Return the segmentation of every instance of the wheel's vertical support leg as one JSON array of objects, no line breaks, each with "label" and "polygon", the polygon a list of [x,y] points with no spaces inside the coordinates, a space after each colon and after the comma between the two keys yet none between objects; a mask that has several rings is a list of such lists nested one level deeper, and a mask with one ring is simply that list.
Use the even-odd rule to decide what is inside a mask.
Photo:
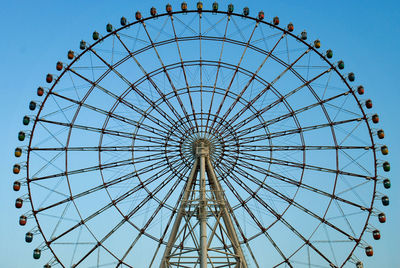
[{"label": "wheel's vertical support leg", "polygon": [[235,254],[237,257],[236,259],[237,263],[236,267],[241,268],[247,268],[247,264],[245,260],[243,252],[240,246],[238,237],[228,210],[222,190],[222,188],[215,174],[213,167],[209,158],[207,158],[206,165],[207,170],[207,174],[210,184],[210,186],[213,190],[217,199],[219,205],[222,212],[222,217],[230,240],[234,249]]},{"label": "wheel's vertical support leg", "polygon": [[185,213],[185,210],[189,196],[197,175],[199,161],[198,158],[196,158],[188,180],[184,194],[182,198],[181,204],[176,218],[173,226],[171,232],[161,263],[160,268],[165,268],[169,267],[168,262],[169,264],[169,256],[171,252],[173,246],[183,217]]},{"label": "wheel's vertical support leg", "polygon": [[198,215],[200,223],[200,268],[207,268],[208,245],[207,240],[207,210],[206,187],[206,159],[207,153],[205,148],[202,146],[197,149],[197,154],[200,159],[200,190],[199,211],[199,215]]}]

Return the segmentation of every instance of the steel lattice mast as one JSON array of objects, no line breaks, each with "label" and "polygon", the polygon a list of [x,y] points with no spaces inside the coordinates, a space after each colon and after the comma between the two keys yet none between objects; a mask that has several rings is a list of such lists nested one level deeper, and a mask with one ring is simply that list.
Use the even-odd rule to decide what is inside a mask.
[{"label": "steel lattice mast", "polygon": [[[233,225],[229,210],[229,204],[226,200],[220,184],[215,174],[210,158],[210,141],[201,138],[193,142],[193,153],[196,160],[195,161],[189,177],[176,219],[172,228],[168,243],[162,259],[162,268],[171,267],[186,267],[186,265],[195,265],[199,264],[201,268],[206,268],[209,263],[214,267],[229,267],[233,266],[242,268],[247,267],[243,252],[240,246],[238,237]],[[213,218],[214,222],[213,227],[210,223],[210,218]],[[196,247],[191,249],[191,241]],[[199,243],[196,242],[198,236],[199,238]],[[216,234],[219,230],[220,235]],[[198,228],[200,232],[196,232]],[[211,232],[207,232],[209,228]],[[207,183],[209,187],[207,190]]]}]

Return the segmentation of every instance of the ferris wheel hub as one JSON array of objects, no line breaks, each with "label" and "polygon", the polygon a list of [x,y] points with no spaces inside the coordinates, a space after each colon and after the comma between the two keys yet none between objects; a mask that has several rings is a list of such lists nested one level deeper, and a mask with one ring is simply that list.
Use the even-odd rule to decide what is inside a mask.
[{"label": "ferris wheel hub", "polygon": [[210,142],[208,140],[204,139],[200,139],[196,141],[194,145],[195,145],[196,149],[196,156],[206,156],[206,158],[209,154],[210,146]]},{"label": "ferris wheel hub", "polygon": [[220,157],[222,152],[223,145],[223,141],[212,135],[204,133],[194,133],[185,139],[182,146],[186,155],[186,157],[193,158],[193,159],[203,154],[208,157],[212,159],[216,159]]},{"label": "ferris wheel hub", "polygon": [[192,156],[195,157],[199,157],[200,155],[204,155],[211,158],[215,159],[219,157],[221,153],[220,153],[222,146],[221,142],[213,138],[212,139],[202,138],[198,138],[194,140],[193,140],[191,145],[192,151]]}]

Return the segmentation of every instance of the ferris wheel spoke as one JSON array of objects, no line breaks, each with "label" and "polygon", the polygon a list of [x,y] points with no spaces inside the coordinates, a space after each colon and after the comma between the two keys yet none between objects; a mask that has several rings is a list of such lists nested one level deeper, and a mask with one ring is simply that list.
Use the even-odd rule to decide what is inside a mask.
[{"label": "ferris wheel spoke", "polygon": [[[363,118],[354,118],[352,119],[322,124],[293,129],[276,132],[268,133],[268,134],[252,136],[248,137],[243,137],[246,135],[241,135],[237,137],[241,140],[241,144],[253,143],[254,142],[261,141],[284,136],[302,133],[328,127],[337,126],[344,124],[346,124],[356,122],[360,122],[365,119]],[[231,140],[233,139],[229,140],[227,141],[233,141]]]},{"label": "ferris wheel spoke", "polygon": [[[288,222],[284,219],[284,217],[278,214],[276,215],[275,215],[280,222],[285,226],[294,234],[304,242],[303,246],[307,245],[311,248],[319,255],[324,259],[331,265],[331,261],[308,240],[295,228]],[[256,194],[255,198],[259,203],[265,207],[269,207],[269,205],[261,198],[257,195]],[[290,262],[289,261],[289,259],[284,259],[286,260],[275,266],[276,267],[277,267],[281,264]]]},{"label": "ferris wheel spoke", "polygon": [[79,169],[70,171],[66,171],[61,173],[54,174],[41,177],[38,177],[30,179],[30,181],[37,181],[54,178],[66,176],[79,174],[99,170],[112,168],[124,166],[129,165],[134,163],[135,162],[131,159],[126,159],[128,160],[122,160],[111,163],[97,165],[86,168]]},{"label": "ferris wheel spoke", "polygon": [[[236,66],[233,74],[228,86],[225,91],[224,96],[223,96],[220,104],[216,112],[216,114],[220,114],[222,108],[233,83],[238,72],[242,61],[249,46],[256,29],[257,29],[259,23],[257,22],[254,27],[252,31],[246,44],[240,59],[239,60],[238,64]],[[213,129],[216,122],[217,117],[214,117],[214,119],[211,124],[211,129]],[[217,126],[220,125],[220,123],[218,123]]]},{"label": "ferris wheel spoke", "polygon": [[287,35],[285,39],[286,43],[286,51],[287,59],[287,63],[290,63],[290,51],[288,41]]},{"label": "ferris wheel spoke", "polygon": [[47,210],[61,205],[72,201],[85,196],[91,194],[100,190],[105,189],[114,185],[125,181],[133,178],[137,176],[135,172],[133,172],[104,183],[85,191],[78,194],[76,194],[46,207],[42,207],[37,210],[36,209],[36,213],[40,213]]},{"label": "ferris wheel spoke", "polygon": [[254,263],[257,268],[260,268],[260,266],[257,261],[253,251],[249,243],[247,241],[246,245],[247,249],[249,252]]},{"label": "ferris wheel spoke", "polygon": [[[332,69],[332,67],[328,69],[309,80],[303,83],[303,84],[287,93],[279,98],[277,100],[266,106],[257,113],[257,115],[253,115],[233,125],[233,122],[237,120],[241,114],[242,113],[244,113],[244,107],[238,114],[239,116],[234,117],[227,122],[232,125],[234,129],[239,129],[245,125],[249,123],[258,117],[258,116],[263,114],[274,107],[281,103],[289,97],[299,91],[303,88],[307,86],[307,87],[313,82],[324,75],[324,74],[329,73]],[[252,105],[271,88],[273,88],[273,83],[271,82],[267,87],[263,89],[260,93],[247,104],[246,107]],[[278,77],[282,77],[283,73],[282,76],[278,76],[275,80],[278,79],[279,81]]]},{"label": "ferris wheel spoke", "polygon": [[58,228],[64,219],[65,217],[65,215],[69,208],[71,204],[72,203],[68,203],[64,208],[61,214],[61,215],[57,221],[57,222],[54,228],[53,229],[53,230],[50,237],[53,237],[55,234]]},{"label": "ferris wheel spoke", "polygon": [[[124,151],[131,152],[135,151],[142,152],[161,152],[170,153],[179,152],[179,149],[166,149],[165,146],[158,145],[136,146],[135,147],[129,146],[124,146],[108,146],[86,147],[36,147],[30,148],[30,151],[84,151],[107,152],[126,152]],[[178,148],[178,146],[172,144],[167,147]]]},{"label": "ferris wheel spoke", "polygon": [[54,193],[60,196],[68,198],[69,195],[56,190],[53,188],[51,188],[36,182],[32,182],[32,184],[38,187],[40,187],[52,193]]},{"label": "ferris wheel spoke", "polygon": [[[155,195],[160,191],[167,185],[168,185],[170,181],[174,179],[174,174],[170,174],[165,181],[164,181],[155,188],[152,192],[152,193],[147,196],[132,210],[126,215],[125,215],[123,220],[122,220],[106,235],[100,240],[100,244],[104,243],[112,234],[124,224],[129,221],[130,218],[135,214],[148,202],[152,199],[154,195]],[[176,180],[175,183],[176,185],[180,183],[180,181]],[[187,167],[186,174],[188,170],[188,168]],[[174,191],[171,188],[170,191]]]},{"label": "ferris wheel spoke", "polygon": [[242,153],[242,157],[247,160],[260,162],[273,164],[290,167],[295,167],[295,168],[312,170],[321,172],[337,174],[345,175],[355,177],[367,179],[371,178],[370,177],[369,175],[358,174],[356,173],[348,172],[341,170],[337,170],[318,166],[310,165],[303,163],[294,162],[281,159],[265,157],[248,153]]},{"label": "ferris wheel spoke", "polygon": [[[165,160],[165,156],[160,156],[160,153],[153,153],[155,154],[144,155],[146,156],[135,157],[134,160],[134,164],[147,162],[148,163],[153,161],[160,160],[160,161]],[[177,157],[177,155],[173,156],[176,157]],[[171,155],[170,160],[172,157]]]},{"label": "ferris wheel spoke", "polygon": [[[344,181],[348,187],[347,189],[343,189],[342,191],[338,192],[337,191],[337,195],[342,195],[348,192],[355,190],[355,189],[360,187],[371,182],[370,180],[364,181],[358,184],[354,185],[352,185],[348,184],[348,183],[342,175],[339,176],[339,177],[344,180]],[[360,200],[361,202],[361,199],[358,195],[358,197]]]},{"label": "ferris wheel spoke", "polygon": [[[245,92],[257,76],[259,72],[276,48],[280,42],[284,37],[287,34],[284,32],[278,40],[273,47],[268,53],[261,64],[259,65],[257,69],[253,74],[242,90],[238,95],[234,101],[224,114],[222,117],[222,119],[224,122],[236,105],[242,97]],[[238,117],[241,115],[239,111],[239,114],[237,114],[233,117]],[[232,118],[232,122],[233,122],[237,119]],[[273,86],[272,82],[270,85]],[[222,126],[220,125],[220,127],[224,127]]]},{"label": "ferris wheel spoke", "polygon": [[[161,132],[166,134],[170,132],[170,128],[166,124],[155,117],[147,113],[138,107],[131,105],[132,109],[143,117],[145,117],[163,129],[157,128],[157,129],[146,124],[142,122],[139,122],[117,114],[113,112],[106,111],[97,107],[66,97],[55,92],[50,93],[58,97],[76,104],[96,112],[110,117],[131,125],[137,127],[139,126],[149,130],[153,133],[157,134]],[[114,99],[119,100],[120,98],[110,92],[110,93]],[[45,116],[40,117],[45,119]],[[175,133],[170,133],[173,134]]]},{"label": "ferris wheel spoke", "polygon": [[[327,198],[334,199],[347,204],[358,208],[363,211],[366,209],[363,205],[357,204],[346,199],[341,198],[339,193],[337,194],[332,194],[321,190],[310,185],[303,183],[305,182],[295,180],[264,168],[253,164],[250,162],[243,160],[242,163],[237,163],[238,167],[242,167],[242,170],[247,169],[258,172],[264,175],[292,185],[296,187],[299,187],[308,191],[311,191]],[[231,161],[227,163],[233,164]]]},{"label": "ferris wheel spoke", "polygon": [[[50,205],[46,207],[40,207],[35,213],[39,213],[44,211],[72,201],[90,194],[92,194],[100,190],[108,188],[123,182],[140,176],[141,175],[149,172],[149,169],[153,170],[159,168],[160,168],[160,163],[163,163],[165,161],[160,161],[155,163],[144,168],[142,168],[119,177],[103,183],[97,186],[83,192],[74,195],[69,197],[65,196],[66,198],[56,203]],[[154,182],[169,172],[169,167],[165,167],[161,170],[158,173],[143,181],[142,182],[139,187],[135,187],[133,194],[139,190],[140,190]],[[174,163],[178,163],[179,161],[175,159]]]},{"label": "ferris wheel spoke", "polygon": [[[331,252],[331,253],[333,257],[335,265],[336,264],[338,263],[336,255],[334,249],[332,241],[328,232],[328,230],[326,226],[327,225],[323,225],[325,233],[325,234],[327,237]],[[346,242],[348,241],[344,241],[342,242]]]},{"label": "ferris wheel spoke", "polygon": [[[283,145],[285,146],[273,145],[270,146],[266,145],[242,145],[244,146],[240,146],[240,151],[247,152],[259,152],[282,151],[298,151],[307,150],[305,151],[312,150],[344,150],[342,151],[349,150],[365,150],[372,149],[372,147],[370,146],[327,146],[323,145],[319,146],[304,145]],[[235,152],[235,150],[228,148],[224,148],[228,152]]]},{"label": "ferris wheel spoke", "polygon": [[[110,111],[106,111],[97,107],[83,103],[80,102],[76,100],[65,97],[54,92],[52,92],[52,94],[65,100],[75,103],[75,104],[86,108],[90,110],[112,118],[116,119],[121,122],[137,127],[142,124],[136,121],[123,116],[122,116]],[[145,128],[146,127],[153,130],[154,132],[154,128],[143,124]],[[137,111],[140,111],[140,114],[144,115],[142,114],[145,113],[138,108],[137,107]],[[165,132],[165,131],[157,129],[157,131]],[[157,121],[154,123],[158,123]]]},{"label": "ferris wheel spoke", "polygon": [[[175,41],[177,48],[183,74],[187,90],[187,92],[189,99],[192,111],[197,130],[199,129],[198,124],[196,118],[196,114],[194,106],[192,97],[190,92],[190,88],[186,72],[184,65],[180,47],[179,45],[178,38],[176,32],[173,16],[171,14],[170,16],[170,20],[174,35]],[[167,74],[166,68],[165,67],[163,63],[162,64],[165,73]],[[189,120],[187,115],[186,110],[184,110],[185,114],[187,120]],[[174,91],[177,96],[176,91],[175,87],[174,86]],[[181,102],[181,100],[179,97],[178,101]],[[184,107],[182,102],[182,107]],[[172,81],[169,82],[172,83]]]},{"label": "ferris wheel spoke", "polygon": [[210,102],[210,106],[209,109],[206,123],[206,127],[205,131],[208,132],[210,131],[206,130],[209,128],[211,132],[211,128],[209,126],[210,116],[211,118],[213,104],[214,102],[214,98],[216,93],[216,89],[218,80],[219,74],[221,67],[222,57],[226,40],[227,33],[228,27],[230,21],[230,17],[228,15],[226,22],[224,34],[222,41],[220,53],[218,63],[215,79],[213,86],[213,90]]},{"label": "ferris wheel spoke", "polygon": [[[157,92],[161,98],[167,105],[169,108],[174,114],[178,120],[181,119],[179,115],[165,96],[165,94],[161,92],[157,85],[143,67],[132,52],[129,49],[117,33],[116,36],[119,41],[127,52],[137,65],[150,83]],[[154,109],[170,123],[173,125],[174,120],[164,111],[159,108],[155,103],[139,90],[134,86],[132,84],[132,89]],[[178,130],[183,136],[186,130],[187,132],[187,127],[183,131],[179,129]],[[187,117],[186,119],[190,121]],[[151,45],[154,46],[154,44]]]},{"label": "ferris wheel spoke", "polygon": [[[297,230],[288,222],[283,218],[283,216],[276,212],[261,198],[259,196],[257,193],[251,195],[254,195],[254,199],[260,203],[263,206],[270,212],[291,231],[302,240],[306,244],[322,257],[328,262],[331,263],[331,261],[327,258],[308,240]],[[269,235],[269,240],[280,253],[282,253],[281,257],[282,256],[284,260],[281,264],[285,263],[289,265],[289,259],[284,256],[280,249],[272,239]],[[266,230],[264,233],[267,234]],[[279,264],[274,267],[281,265]],[[251,189],[249,193],[250,195],[251,191]],[[266,228],[267,229],[270,227]]]},{"label": "ferris wheel spoke", "polygon": [[[78,73],[72,69],[69,69],[70,71],[87,82],[88,83],[92,85],[92,87],[95,87],[99,89],[103,92],[112,97],[118,101],[134,111],[137,111],[137,107],[131,103],[125,100],[125,98],[120,98],[122,97],[117,96],[110,91],[101,86],[97,83],[89,79]],[[164,111],[163,111],[151,100],[142,92],[136,88],[132,83],[131,85],[131,89],[133,90],[142,98],[172,125],[174,124],[174,120]],[[179,128],[178,131],[182,131]]]},{"label": "ferris wheel spoke", "polygon": [[[237,199],[246,212],[254,222],[258,228],[262,229],[264,227],[261,223],[257,218],[252,211],[248,206],[246,201],[242,199],[242,198],[235,187],[232,184],[229,180],[225,179],[223,179],[224,182]],[[256,194],[255,192],[250,189],[250,188],[243,184],[242,180],[239,179],[235,174],[231,173],[226,173],[228,177],[232,178],[235,183],[237,184],[248,193],[252,195]],[[248,240],[242,229],[244,228],[240,227],[242,231],[241,230],[241,234],[244,240]],[[217,171],[218,172],[220,177],[224,177],[222,176],[224,175]],[[226,168],[224,172],[227,172]],[[240,226],[238,222],[236,223]]]},{"label": "ferris wheel spoke", "polygon": [[344,182],[347,186],[348,188],[337,193],[336,195],[341,196],[345,193],[352,192],[357,199],[358,199],[362,206],[362,211],[365,211],[370,205],[365,202],[361,197],[357,191],[360,187],[370,183],[370,181],[366,181],[362,183],[360,183],[356,185],[351,186],[348,182],[343,176],[339,176]]},{"label": "ferris wheel spoke", "polygon": [[[93,54],[109,68],[109,70],[113,72],[124,82],[131,88],[133,85],[130,81],[119,72],[118,72],[114,66],[112,66],[97,53],[93,48],[89,47],[88,49],[92,54],[89,55],[92,55]],[[94,76],[92,80],[93,81],[95,81]]]},{"label": "ferris wheel spoke", "polygon": [[133,48],[135,48],[137,43],[138,42],[144,45],[149,45],[149,42],[143,39],[138,37],[139,34],[139,30],[138,30],[135,36],[129,35],[131,34],[127,34],[120,32],[118,33],[119,35],[134,41]]},{"label": "ferris wheel spoke", "polygon": [[[200,107],[201,117],[201,126],[203,126],[203,65],[202,60],[203,62],[202,51],[202,17],[203,17],[200,13],[199,16],[199,30],[198,34],[199,38],[199,54],[200,66],[199,64],[200,72],[200,101],[201,109]],[[203,131],[203,129],[200,130]]]},{"label": "ferris wheel spoke", "polygon": [[280,199],[285,201],[288,205],[292,205],[297,208],[326,225],[339,232],[345,236],[349,238],[351,237],[350,235],[333,224],[326,220],[326,219],[319,216],[305,207],[300,204],[293,199],[278,191],[264,182],[259,180],[259,179],[252,175],[248,173],[239,167],[238,166],[238,171],[241,175],[254,183],[260,187],[266,190],[276,196]]},{"label": "ferris wheel spoke", "polygon": [[69,123],[60,122],[56,121],[52,121],[44,119],[37,119],[37,121],[42,123],[56,125],[72,128],[83,130],[87,131],[100,133],[103,134],[107,134],[125,138],[132,139],[134,138],[134,134],[126,132],[113,130],[104,129],[82,125],[80,125]]},{"label": "ferris wheel spoke", "polygon": [[[263,230],[263,225],[257,218],[253,213],[251,209],[248,207],[247,203],[241,196],[238,192],[237,189],[232,184],[226,177],[230,177],[243,189],[252,196],[256,195],[257,193],[250,189],[247,185],[243,183],[243,181],[232,172],[226,169],[226,168],[223,164],[221,168],[226,173],[222,173],[218,170],[216,170],[216,171],[222,179],[227,186],[234,195],[238,200],[241,205],[246,211],[250,216],[250,217],[261,230]],[[235,222],[244,240],[248,240],[242,229],[237,219],[235,219]],[[231,211],[233,216],[236,215],[232,212],[234,211],[231,207],[230,210]],[[234,164],[231,161],[230,164]],[[277,211],[276,214],[278,214]]]},{"label": "ferris wheel spoke", "polygon": [[103,212],[112,207],[113,205],[114,204],[110,203],[95,212],[86,218],[77,223],[76,224],[57,236],[53,237],[49,240],[47,242],[49,246],[59,239],[72,232],[78,228],[84,225],[85,223],[86,222],[95,217],[99,215]]},{"label": "ferris wheel spoke", "polygon": [[[299,56],[299,57],[286,67],[284,71],[279,74],[270,84],[271,88],[277,82],[290,70],[292,70],[292,69],[297,62],[311,51],[311,48],[309,48],[304,52]],[[287,37],[286,34],[282,37]],[[313,78],[312,80],[316,79],[317,78]],[[330,70],[329,68],[328,70]]]},{"label": "ferris wheel spoke", "polygon": [[[268,233],[269,232],[264,232],[265,235],[270,242],[278,253],[279,253],[284,260],[282,263],[285,263],[285,265],[289,265],[288,266],[293,268],[292,264],[290,263],[293,261],[289,261],[289,260],[284,254],[277,244],[276,243]],[[274,266],[274,268],[278,266],[280,266],[278,265],[276,266]]]},{"label": "ferris wheel spoke", "polygon": [[[252,212],[249,208],[244,200],[240,196],[240,195],[230,182],[220,173],[220,176],[228,187],[234,194],[245,210],[250,216],[250,217],[256,224],[261,231],[267,238],[279,254],[284,260],[288,260],[288,259],[268,233],[266,228],[258,221],[256,216]],[[227,176],[231,178],[243,189],[256,200],[256,196],[258,199],[258,194],[252,190],[238,177],[232,172],[227,172]],[[282,216],[268,205],[267,204],[267,210],[277,217],[278,220]],[[290,261],[286,263],[291,267]],[[243,238],[246,238],[243,233]]]},{"label": "ferris wheel spoke", "polygon": [[[48,124],[52,124],[57,125],[68,127],[72,129],[78,129],[93,132],[99,133],[103,135],[110,135],[124,138],[128,139],[132,139],[144,141],[162,145],[166,144],[165,143],[165,138],[163,137],[156,137],[148,135],[137,134],[126,132],[108,129],[94,127],[74,124],[60,122],[47,120],[43,119],[38,119],[37,121]],[[178,141],[174,140],[170,140],[178,143]]]},{"label": "ferris wheel spoke", "polygon": [[298,109],[268,120],[245,129],[238,130],[237,133],[240,137],[240,135],[245,135],[247,134],[269,126],[289,118],[300,114],[316,107],[321,106],[324,104],[334,100],[343,96],[347,95],[349,92],[345,92],[345,93],[340,94],[327,99],[316,102]]},{"label": "ferris wheel spoke", "polygon": [[322,85],[324,90],[323,91],[321,99],[324,99],[326,94],[329,87],[329,85],[331,81],[333,72],[331,72],[330,74],[329,72],[328,78],[325,84]]},{"label": "ferris wheel spoke", "polygon": [[[149,195],[144,198],[138,205],[125,216],[126,219],[129,219],[141,209],[149,200],[153,199],[155,195],[168,185],[174,179],[176,175],[175,173],[170,173],[166,178],[165,180],[161,182],[153,189]],[[183,170],[183,175],[181,176],[185,176],[186,175],[189,169],[185,166],[181,166],[181,170]],[[180,181],[176,179],[175,183],[180,183]]]},{"label": "ferris wheel spoke", "polygon": [[[147,180],[129,190],[122,195],[117,198],[110,203],[104,206],[76,224],[59,235],[55,237],[48,241],[49,245],[56,241],[67,234],[73,231],[77,228],[83,225],[87,222],[119,203],[140,190],[145,188],[148,185],[154,182],[159,179],[167,173],[164,172],[162,173],[157,173],[153,175]],[[167,179],[160,184],[158,188],[162,185],[166,186],[165,185],[173,178],[174,174],[170,174]],[[108,187],[116,183],[120,183],[120,178],[110,181]],[[128,177],[122,179],[130,179],[128,175]],[[71,201],[70,197],[68,201]]]},{"label": "ferris wheel spoke", "polygon": [[[181,107],[186,119],[188,120],[189,124],[191,124],[191,122],[186,110],[184,107],[183,103],[180,98],[171,79],[163,62],[162,61],[160,56],[153,42],[150,37],[144,22],[143,21],[143,26],[147,34],[152,46],[155,51],[160,62],[163,68],[164,72],[168,79],[170,84]],[[168,100],[151,78],[148,76],[147,72],[145,72],[143,68],[142,70],[147,77],[147,78],[159,94],[164,100],[164,101],[179,121],[180,117],[180,116],[178,112],[176,111],[174,107]],[[93,53],[100,59],[115,73],[131,88],[135,87],[132,83],[116,70],[105,61],[92,49],[91,48],[92,53]]]},{"label": "ferris wheel spoke", "polygon": [[[141,23],[151,44],[153,49],[156,54],[158,59],[169,82],[177,100],[183,112],[188,123],[190,124],[191,128],[193,128],[194,127],[191,120],[181,99],[178,94],[174,84],[165,66],[151,37],[147,29],[146,24],[142,21]],[[176,114],[176,118],[180,118],[179,114],[177,113],[172,104],[171,105],[168,99],[164,100],[174,114]],[[195,113],[192,101],[191,102],[191,103],[193,111],[193,115],[195,119],[196,130],[199,131],[199,127],[195,116],[196,113]],[[175,34],[175,40],[177,43],[177,38]],[[190,99],[190,94],[189,97]]]}]

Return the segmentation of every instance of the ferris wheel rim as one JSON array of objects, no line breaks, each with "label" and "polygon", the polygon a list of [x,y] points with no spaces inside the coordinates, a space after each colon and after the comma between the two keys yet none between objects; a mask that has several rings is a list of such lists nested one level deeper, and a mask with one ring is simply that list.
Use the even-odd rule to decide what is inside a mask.
[{"label": "ferris wheel rim", "polygon": [[[356,100],[359,105],[359,109],[361,110],[364,117],[364,120],[368,128],[372,143],[375,144],[372,134],[371,128],[368,121],[364,110],[360,102],[352,89],[344,77],[340,73],[335,66],[334,66],[320,53],[315,49],[311,46],[296,36],[286,30],[264,21],[260,21],[255,18],[247,17],[246,18],[254,20],[268,25],[276,28],[295,38],[306,45],[316,53],[329,64],[330,64],[332,69],[340,76],[349,89],[349,93],[351,93]],[[69,65],[57,79],[51,87],[49,91],[50,93],[57,84],[59,80],[69,69],[73,65],[76,60],[93,47],[97,44],[101,42],[106,38],[113,35],[123,29],[128,28],[137,23],[139,23],[142,21],[136,21],[132,23],[122,27],[105,36],[101,39],[94,43],[69,64]],[[196,10],[185,11],[187,12],[179,11],[168,13],[164,13],[156,16],[156,17],[171,16],[176,14],[189,13],[200,13]],[[28,150],[27,162],[29,166],[29,156],[32,148],[31,147],[32,139],[37,121],[35,119],[34,125],[32,129],[32,133],[29,141]],[[38,225],[40,231],[47,244],[48,242],[41,229],[40,224],[37,218],[33,202],[31,203],[33,214]],[[362,237],[365,231],[369,221],[372,211],[370,210],[363,230],[360,235],[360,239]],[[240,14],[218,11],[217,13],[225,14],[231,16],[246,17]],[[28,169],[28,177],[27,175],[29,198],[31,199],[29,172],[29,168]],[[375,179],[374,188],[374,192],[372,200],[371,207],[372,207],[375,199],[376,187],[376,181]],[[360,242],[360,240],[354,247],[348,258],[344,263],[348,261]],[[378,177],[377,176],[377,165],[375,165],[375,173],[374,178]],[[40,109],[36,116],[36,119],[39,118],[42,107]],[[155,18],[153,17],[148,17],[141,20],[144,21]],[[376,162],[376,155],[375,148],[373,148],[373,154]],[[211,12],[215,13],[214,11],[202,10],[203,13]],[[47,95],[43,103],[45,102],[49,95]],[[54,253],[53,251],[54,256],[58,256]],[[337,178],[336,176],[335,183],[336,183]],[[72,197],[71,188],[70,193]],[[48,248],[52,251],[51,247]],[[333,200],[331,198],[331,203]],[[73,204],[75,202],[72,200]],[[72,127],[69,129],[72,130]],[[329,205],[327,209],[328,211]]]}]

